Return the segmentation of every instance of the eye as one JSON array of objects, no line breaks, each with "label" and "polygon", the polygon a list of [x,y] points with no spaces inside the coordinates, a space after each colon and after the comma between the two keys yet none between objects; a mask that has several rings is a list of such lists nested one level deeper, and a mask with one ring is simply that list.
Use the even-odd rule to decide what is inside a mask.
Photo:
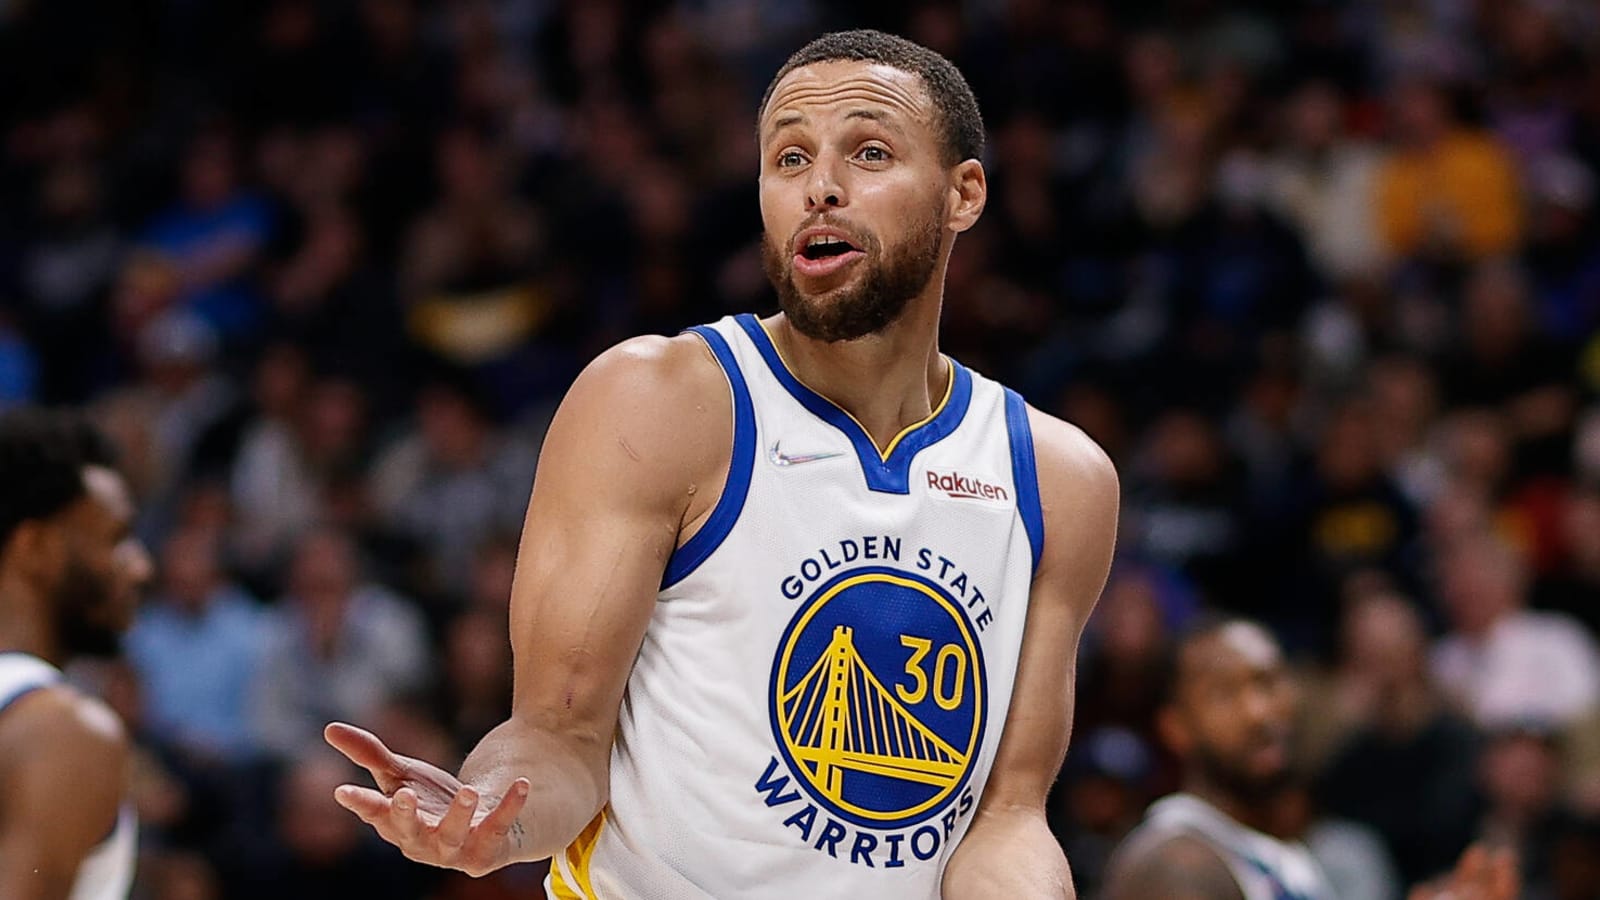
[{"label": "eye", "polygon": [[777,157],[776,164],[779,168],[789,168],[803,164],[804,160],[803,154],[796,150],[786,150]]},{"label": "eye", "polygon": [[872,162],[877,162],[886,161],[890,158],[887,149],[877,145],[868,145],[859,151],[858,156],[865,161]]}]

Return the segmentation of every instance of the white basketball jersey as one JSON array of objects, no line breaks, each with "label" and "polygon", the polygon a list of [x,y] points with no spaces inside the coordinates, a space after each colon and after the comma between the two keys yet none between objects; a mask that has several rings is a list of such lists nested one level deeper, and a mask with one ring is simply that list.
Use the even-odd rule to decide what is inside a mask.
[{"label": "white basketball jersey", "polygon": [[1159,800],[1149,808],[1141,830],[1190,834],[1203,840],[1214,848],[1232,873],[1245,900],[1335,900],[1335,896],[1323,872],[1307,848],[1301,843],[1283,841],[1240,824],[1207,802],[1191,794],[1178,793]]},{"label": "white basketball jersey", "polygon": [[[112,832],[83,859],[77,872],[70,900],[125,900],[128,896],[134,874],[136,850],[136,822],[131,807],[123,806]],[[62,677],[60,671],[42,660],[27,654],[11,652],[0,654],[0,715],[17,699],[35,690],[59,683]]]},{"label": "white basketball jersey", "polygon": [[702,528],[672,556],[624,697],[611,761],[609,805],[553,863],[548,892],[556,898],[937,898],[944,865],[966,831],[988,780],[1010,703],[1032,579],[1044,537],[1031,438],[1021,397],[951,361],[947,392],[929,419],[902,432],[882,455],[854,419],[792,376],[758,319],[742,315],[697,328],[729,379],[733,401],[734,437],[730,470],[719,501]]}]

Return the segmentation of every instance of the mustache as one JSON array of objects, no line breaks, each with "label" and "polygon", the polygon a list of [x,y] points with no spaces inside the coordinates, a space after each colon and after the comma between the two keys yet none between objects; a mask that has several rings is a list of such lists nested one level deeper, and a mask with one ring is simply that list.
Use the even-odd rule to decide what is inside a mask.
[{"label": "mustache", "polygon": [[826,213],[812,215],[800,223],[792,232],[786,246],[793,247],[800,234],[809,228],[824,227],[832,228],[844,233],[856,245],[865,249],[875,240],[870,233],[846,220]]}]

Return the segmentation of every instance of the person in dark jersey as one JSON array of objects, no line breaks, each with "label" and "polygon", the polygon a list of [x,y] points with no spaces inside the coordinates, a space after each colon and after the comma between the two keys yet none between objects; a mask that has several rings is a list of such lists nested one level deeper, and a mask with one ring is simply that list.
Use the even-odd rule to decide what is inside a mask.
[{"label": "person in dark jersey", "polygon": [[22,410],[0,416],[0,799],[0,897],[21,900],[110,900],[127,897],[134,869],[135,825],[125,794],[131,748],[120,721],[106,705],[62,681],[60,667],[73,656],[113,654],[136,609],[139,588],[152,574],[151,558],[132,530],[134,510],[129,487],[114,467],[107,441],[82,419],[69,413]]},{"label": "person in dark jersey", "polygon": [[[1278,799],[1290,778],[1297,695],[1277,641],[1261,626],[1242,619],[1217,619],[1192,630],[1174,647],[1167,700],[1158,714],[1161,736],[1185,765],[1183,790],[1152,803],[1142,823],[1127,837],[1111,862],[1104,895],[1107,900],[1338,900],[1308,849],[1293,837],[1274,833]],[[1453,873],[1413,891],[1412,900],[1510,900],[1517,896],[1516,869],[1508,852],[1470,847]]]}]

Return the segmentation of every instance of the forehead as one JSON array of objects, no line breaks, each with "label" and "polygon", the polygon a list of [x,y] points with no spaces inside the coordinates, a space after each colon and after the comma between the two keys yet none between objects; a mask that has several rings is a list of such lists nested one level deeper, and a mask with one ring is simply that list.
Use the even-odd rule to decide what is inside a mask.
[{"label": "forehead", "polygon": [[777,124],[791,122],[798,116],[804,120],[861,109],[928,125],[932,122],[933,107],[928,91],[919,76],[887,65],[866,61],[830,61],[801,66],[786,74],[775,87],[763,114],[761,128],[764,137]]},{"label": "forehead", "polygon": [[1239,677],[1275,671],[1284,665],[1281,652],[1273,639],[1259,627],[1244,623],[1233,623],[1186,648],[1183,672],[1186,682],[1212,677]]}]

